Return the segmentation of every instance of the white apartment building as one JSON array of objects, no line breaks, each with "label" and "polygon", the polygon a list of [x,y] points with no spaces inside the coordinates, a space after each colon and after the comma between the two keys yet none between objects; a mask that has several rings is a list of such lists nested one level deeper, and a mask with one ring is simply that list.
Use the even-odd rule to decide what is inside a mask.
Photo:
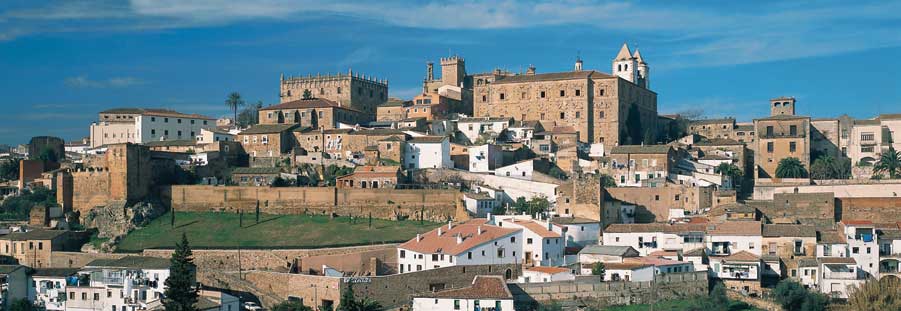
[{"label": "white apartment building", "polygon": [[496,206],[500,206],[500,203],[495,198],[491,197],[488,193],[484,192],[474,193],[468,192],[463,194],[463,202],[465,207],[472,215],[476,215],[476,217],[483,218],[488,216]]},{"label": "white apartment building", "polygon": [[479,118],[462,118],[457,121],[457,128],[472,144],[482,143],[486,143],[493,140],[500,134],[509,127],[512,121],[512,118],[503,118],[481,117]]},{"label": "white apartment building", "polygon": [[868,274],[860,269],[858,261],[857,263],[854,258],[818,258],[818,278],[816,287],[819,291],[828,295],[833,298],[837,298],[844,299],[848,298],[849,290],[866,282]]},{"label": "white apartment building", "polygon": [[448,138],[444,136],[422,136],[414,137],[407,141],[407,149],[404,155],[404,168],[409,169],[438,168],[453,168],[454,166],[450,156],[450,144]]},{"label": "white apartment building", "polygon": [[710,251],[711,257],[720,256],[726,256],[743,251],[753,254],[759,258],[761,256],[762,236],[762,227],[760,222],[756,221],[732,221],[721,223],[711,223],[707,225],[707,247]]},{"label": "white apartment building", "polygon": [[497,215],[493,217],[493,224],[503,228],[514,228],[522,230],[523,239],[521,247],[522,251],[522,263],[527,266],[559,266],[564,265],[564,254],[565,244],[562,235],[556,232],[552,231],[553,224],[547,221],[541,220],[535,220],[531,217],[527,215]]},{"label": "white apartment building", "polygon": [[90,139],[92,148],[111,144],[124,143],[144,143],[152,141],[178,140],[193,139],[200,134],[202,129],[214,129],[216,125],[216,119],[196,114],[187,114],[164,109],[126,108],[116,108],[99,112],[99,120],[90,125]]},{"label": "white apartment building", "polygon": [[646,223],[642,224],[610,224],[604,231],[602,238],[602,245],[631,246],[639,252],[641,256],[647,256],[654,252],[664,250],[687,251],[705,247],[706,225],[702,224],[684,224],[680,223],[672,224]]},{"label": "white apartment building", "polygon": [[77,283],[77,275],[78,269],[68,268],[42,268],[34,270],[30,277],[28,292],[28,300],[37,306],[46,310],[66,310],[66,305],[67,297],[66,290],[67,286],[70,282]]},{"label": "white apartment building", "polygon": [[66,310],[76,311],[85,310],[108,311],[114,310],[127,311],[133,311],[147,308],[160,302],[165,289],[165,281],[169,276],[169,270],[170,260],[165,258],[134,256],[127,256],[117,260],[99,259],[91,262],[78,272],[80,282],[66,287],[67,298],[66,303]]},{"label": "white apartment building", "polygon": [[848,139],[848,150],[843,150],[851,160],[853,165],[860,163],[874,164],[882,152],[888,150],[888,146],[892,146],[897,150],[901,150],[901,140],[898,136],[901,132],[901,114],[883,114],[876,118],[868,120],[855,120],[851,129],[851,133]]},{"label": "white apartment building", "polygon": [[412,311],[447,311],[470,310],[499,311],[514,311],[514,306],[513,297],[509,290],[505,281],[501,276],[476,276],[473,281],[472,286],[464,288],[441,291],[420,296],[413,298]]},{"label": "white apartment building", "polygon": [[226,131],[221,130],[214,128],[210,129],[206,128],[201,128],[200,133],[195,138],[198,143],[212,143],[222,141],[235,141],[235,135]]},{"label": "white apartment building", "polygon": [[844,233],[850,252],[848,256],[854,259],[862,270],[872,277],[879,278],[879,251],[878,238],[875,225],[870,220],[844,220],[839,223],[839,230]]},{"label": "white apartment building", "polygon": [[466,147],[469,157],[469,161],[468,170],[471,172],[492,172],[497,168],[503,166],[503,156],[502,149],[499,145],[489,144],[485,144],[483,145]]},{"label": "white apartment building", "polygon": [[459,265],[506,264],[513,264],[522,262],[523,229],[519,228],[505,228],[488,224],[486,219],[474,219],[457,225],[449,223],[426,233],[417,235],[417,237],[398,246],[398,273],[405,273]]}]

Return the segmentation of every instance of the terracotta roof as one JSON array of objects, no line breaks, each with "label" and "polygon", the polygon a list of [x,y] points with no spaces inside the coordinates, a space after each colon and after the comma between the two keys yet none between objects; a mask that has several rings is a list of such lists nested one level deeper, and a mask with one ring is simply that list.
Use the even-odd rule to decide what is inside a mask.
[{"label": "terracotta roof", "polygon": [[246,130],[242,131],[239,135],[255,134],[260,134],[279,133],[285,131],[289,131],[293,129],[299,125],[295,124],[257,124]]},{"label": "terracotta roof", "polygon": [[651,257],[637,257],[625,258],[624,261],[625,262],[646,264],[656,266],[666,266],[675,265],[688,264],[688,262],[677,261],[659,257]]},{"label": "terracotta roof", "polygon": [[759,261],[760,257],[749,252],[745,251],[741,251],[730,255],[723,258],[724,261],[743,262],[750,262]]},{"label": "terracotta roof", "polygon": [[167,140],[163,141],[152,141],[144,143],[144,145],[150,147],[183,146],[193,146],[197,145],[197,141],[193,140]]},{"label": "terracotta roof", "polygon": [[105,267],[128,268],[151,269],[168,269],[171,263],[170,259],[166,258],[143,256],[126,256],[119,259],[112,260],[110,259],[101,259],[95,260],[87,264],[86,267]]},{"label": "terracotta roof", "polygon": [[3,236],[0,236],[0,239],[7,240],[15,241],[38,240],[51,240],[69,232],[62,230],[48,230],[39,229],[26,232],[12,232]]},{"label": "terracotta roof", "polygon": [[761,226],[759,221],[735,221],[733,222],[713,223],[707,224],[707,233],[713,235],[725,235],[748,236],[761,236]]},{"label": "terracotta roof", "polygon": [[762,231],[762,236],[767,237],[816,237],[816,232],[815,227],[811,225],[791,224],[763,224]]},{"label": "terracotta roof", "polygon": [[197,114],[187,114],[168,109],[150,108],[113,108],[99,112],[105,114],[136,114],[152,116],[156,116],[182,118],[189,118],[200,119],[215,120],[215,118]]},{"label": "terracotta roof", "polygon": [[606,233],[621,233],[644,232],[682,233],[695,232],[705,232],[707,225],[705,224],[680,224],[645,223],[641,224],[611,224],[603,231]]},{"label": "terracotta roof", "polygon": [[873,222],[869,220],[843,220],[840,222],[846,225],[861,226],[872,226]]},{"label": "terracotta roof", "polygon": [[669,250],[660,250],[649,253],[649,256],[660,257],[674,256],[678,256],[678,252],[677,251]]},{"label": "terracotta roof", "polygon": [[856,264],[856,260],[854,258],[848,257],[821,257],[817,258],[818,262],[824,264]]},{"label": "terracotta roof", "polygon": [[[650,267],[654,265],[645,263],[635,262],[625,262],[621,263],[612,262],[608,263],[604,263],[605,269],[608,270],[633,270],[646,267]],[[591,267],[590,263],[588,266]]]},{"label": "terracotta roof", "polygon": [[489,122],[508,122],[513,118],[507,117],[502,118],[500,117],[470,117],[468,118],[461,118],[456,121],[459,123],[468,123]]},{"label": "terracotta roof", "polygon": [[584,71],[574,71],[566,72],[546,73],[530,75],[501,76],[497,78],[493,84],[525,83],[529,82],[552,81],[563,80],[586,79],[590,78],[601,79],[616,78],[615,76],[591,70]]},{"label": "terracotta roof", "polygon": [[842,244],[846,243],[845,235],[835,230],[829,231],[821,231],[817,232],[818,234],[818,244]]},{"label": "terracotta roof", "polygon": [[533,271],[541,273],[553,274],[562,273],[571,273],[571,270],[566,268],[557,267],[535,266],[536,267],[532,267],[526,268],[526,270]]},{"label": "terracotta roof", "polygon": [[446,138],[445,136],[421,136],[417,137],[414,137],[407,142],[411,143],[440,143],[447,139]]},{"label": "terracotta roof", "polygon": [[[475,247],[493,241],[497,239],[504,238],[523,229],[510,229],[484,224],[485,220],[479,221],[477,220],[455,225],[448,229],[448,225],[444,225],[438,228],[421,235],[421,240],[418,242],[416,237],[400,245],[397,247],[420,253],[427,254],[440,253],[452,255],[458,255]],[[462,236],[462,242],[457,244],[457,236]],[[442,230],[442,235],[438,236],[438,230]],[[482,230],[481,235],[477,231],[478,227]]]},{"label": "terracotta roof", "polygon": [[664,145],[621,145],[619,146],[614,146],[610,153],[613,154],[665,154],[669,152],[672,146]]},{"label": "terracotta roof", "polygon": [[295,109],[327,108],[339,108],[349,110],[355,110],[348,107],[342,107],[339,103],[326,99],[316,98],[311,99],[304,99],[292,101],[287,102],[271,106],[261,108],[260,111],[272,110]]},{"label": "terracotta roof", "polygon": [[563,225],[572,224],[599,224],[600,222],[596,220],[586,218],[576,217],[555,217],[551,219],[551,223]]},{"label": "terracotta roof", "polygon": [[817,259],[813,258],[802,258],[798,259],[798,266],[801,267],[816,267],[818,262]]},{"label": "terracotta roof", "polygon": [[425,297],[434,298],[449,298],[472,299],[513,299],[512,295],[509,290],[505,281],[501,276],[488,276],[480,275],[475,277],[471,287],[441,291]]},{"label": "terracotta roof", "polygon": [[538,235],[544,238],[557,238],[562,237],[558,233],[548,230],[547,226],[537,223],[533,221],[523,220],[513,220],[514,224],[521,226]]}]

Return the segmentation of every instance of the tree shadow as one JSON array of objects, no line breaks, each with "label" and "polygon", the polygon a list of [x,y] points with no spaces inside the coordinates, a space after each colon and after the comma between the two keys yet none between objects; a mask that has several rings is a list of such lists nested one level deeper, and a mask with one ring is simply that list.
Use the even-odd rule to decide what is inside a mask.
[{"label": "tree shadow", "polygon": [[262,220],[260,222],[256,223],[243,227],[244,228],[248,228],[253,227],[257,225],[263,224],[267,222],[273,221],[281,218],[285,216],[284,215],[280,215],[274,217]]}]

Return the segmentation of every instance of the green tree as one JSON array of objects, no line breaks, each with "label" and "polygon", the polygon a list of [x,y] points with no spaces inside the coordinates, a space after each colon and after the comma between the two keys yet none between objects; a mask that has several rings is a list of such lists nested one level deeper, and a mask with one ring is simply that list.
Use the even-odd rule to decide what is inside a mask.
[{"label": "green tree", "polygon": [[195,306],[198,299],[198,294],[194,286],[196,282],[196,268],[192,258],[192,252],[185,233],[183,233],[181,241],[177,243],[171,258],[170,271],[170,276],[166,279],[165,284],[166,288],[164,293],[163,304],[167,311],[192,311],[197,310]]},{"label": "green tree", "polygon": [[305,306],[299,301],[284,301],[276,305],[271,308],[272,311],[313,311],[312,308]]},{"label": "green tree", "polygon": [[731,178],[736,189],[738,188],[741,183],[742,177],[743,177],[743,173],[741,169],[733,164],[729,163],[722,163],[715,168],[715,172],[722,174]]},{"label": "green tree", "polygon": [[776,171],[776,178],[803,178],[807,176],[807,171],[804,166],[798,158],[792,157],[787,157],[779,161]]},{"label": "green tree", "polygon": [[32,303],[27,300],[29,299],[21,298],[23,299],[18,299],[13,301],[9,308],[10,311],[28,311],[37,310],[33,305]]},{"label": "green tree", "polygon": [[616,183],[615,179],[611,176],[606,174],[600,174],[599,179],[600,177],[600,183],[602,187],[607,188],[614,188],[616,187]]},{"label": "green tree", "polygon": [[897,152],[891,145],[888,150],[880,154],[879,158],[874,166],[874,174],[885,174],[888,178],[893,179],[901,178],[901,153]]},{"label": "green tree", "polygon": [[799,310],[804,303],[808,295],[807,291],[803,286],[796,282],[789,280],[783,280],[778,283],[773,292],[776,301],[786,310]]},{"label": "green tree", "polygon": [[492,209],[492,215],[505,215],[506,213],[506,208],[501,204],[496,204]]},{"label": "green tree", "polygon": [[347,290],[342,293],[337,311],[373,311],[382,310],[383,306],[376,301],[368,298],[364,298],[359,300],[356,299],[352,286],[348,286]]},{"label": "green tree", "polygon": [[237,122],[238,116],[238,110],[240,107],[245,105],[245,103],[241,96],[238,92],[231,92],[225,101],[226,106],[233,111],[234,115],[234,121]]},{"label": "green tree", "polygon": [[45,187],[36,187],[30,190],[25,190],[21,195],[8,198],[0,204],[0,219],[7,220],[27,220],[31,209],[36,206],[57,206],[55,192]]},{"label": "green tree", "polygon": [[810,174],[811,178],[823,180],[828,179],[834,179],[838,177],[838,173],[836,169],[838,165],[833,157],[829,155],[824,155],[817,158],[813,162],[810,167]]},{"label": "green tree", "polygon": [[263,106],[263,101],[259,101],[255,104],[249,105],[238,114],[236,122],[237,125],[242,128],[257,124],[259,123],[259,111]]},{"label": "green tree", "polygon": [[591,271],[593,276],[600,276],[602,281],[604,278],[606,273],[606,269],[604,263],[602,262],[597,262],[592,265],[592,269]]},{"label": "green tree", "polygon": [[558,303],[554,301],[551,301],[551,302],[540,304],[537,309],[539,311],[561,311],[563,310],[562,306]]},{"label": "green tree", "polygon": [[272,182],[271,183],[271,187],[289,187],[295,185],[290,180],[283,178],[280,176],[275,178],[274,178]]},{"label": "green tree", "polygon": [[816,292],[808,292],[808,293],[803,302],[800,309],[802,311],[821,311],[826,310],[829,300],[824,294]]},{"label": "green tree", "polygon": [[37,155],[32,155],[32,160],[39,160],[45,163],[58,162],[60,156],[50,147],[44,147],[39,151]]},{"label": "green tree", "polygon": [[0,180],[14,180],[18,179],[19,169],[19,161],[12,159],[7,161],[3,161],[0,165]]},{"label": "green tree", "polygon": [[518,214],[527,213],[525,214],[533,215],[536,213],[543,213],[548,210],[550,204],[547,198],[541,197],[535,197],[527,201],[524,197],[518,197],[512,206],[512,209]]},{"label": "green tree", "polygon": [[303,99],[312,99],[313,97],[311,91],[309,89],[305,89],[302,96]]}]

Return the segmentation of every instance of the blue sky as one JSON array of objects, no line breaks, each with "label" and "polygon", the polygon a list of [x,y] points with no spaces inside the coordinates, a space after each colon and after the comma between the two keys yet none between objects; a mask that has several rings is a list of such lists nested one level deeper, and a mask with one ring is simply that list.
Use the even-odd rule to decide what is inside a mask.
[{"label": "blue sky", "polygon": [[4,0],[0,2],[0,108],[0,143],[23,143],[33,135],[56,135],[68,140],[85,136],[98,111],[116,106],[160,107],[215,116],[231,115],[222,102],[230,91],[238,91],[249,101],[278,102],[278,75],[356,71],[390,80],[390,96],[410,98],[419,90],[427,62],[452,53],[465,57],[469,73],[487,71],[497,67],[519,72],[533,63],[540,72],[570,70],[577,53],[584,60],[586,68],[610,72],[610,61],[624,41],[640,48],[651,69],[651,88],[659,94],[658,105],[661,114],[702,109],[707,117],[732,116],[745,121],[768,114],[767,99],[779,96],[797,96],[799,112],[816,117],[831,117],[845,114],[861,118],[901,111],[901,1],[738,2],[724,5],[722,1],[631,1],[627,2],[543,1],[383,1],[375,2],[255,0],[132,0],[66,1]]}]

